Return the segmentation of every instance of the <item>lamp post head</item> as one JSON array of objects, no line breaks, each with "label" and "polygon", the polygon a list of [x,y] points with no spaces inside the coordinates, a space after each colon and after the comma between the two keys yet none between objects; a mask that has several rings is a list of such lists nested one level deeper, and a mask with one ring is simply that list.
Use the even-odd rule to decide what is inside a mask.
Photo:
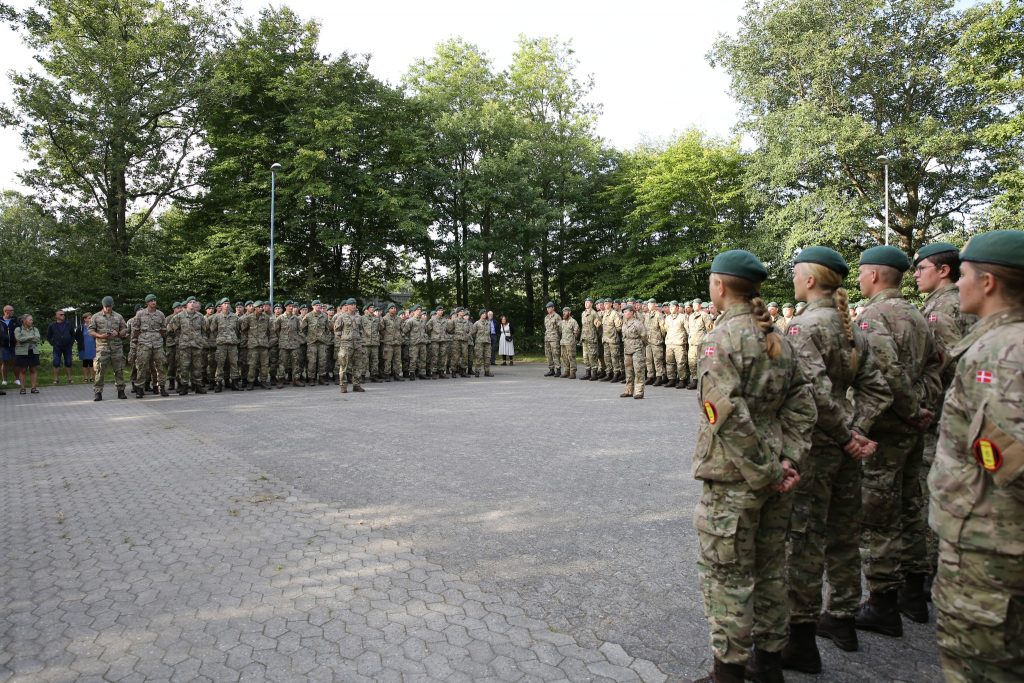
[{"label": "lamp post head", "polygon": [[271,172],[280,170],[283,166],[279,163],[275,163],[271,165],[270,170],[273,171]]},{"label": "lamp post head", "polygon": [[890,161],[889,157],[883,154],[876,157],[876,160],[880,162],[884,165],[888,165]]}]

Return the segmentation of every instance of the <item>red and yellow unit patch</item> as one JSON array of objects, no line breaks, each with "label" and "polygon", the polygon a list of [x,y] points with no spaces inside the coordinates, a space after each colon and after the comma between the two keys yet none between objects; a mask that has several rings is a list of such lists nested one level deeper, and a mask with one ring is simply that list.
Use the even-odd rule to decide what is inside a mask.
[{"label": "red and yellow unit patch", "polygon": [[1003,465],[1003,455],[1001,450],[997,444],[990,439],[982,437],[975,440],[972,449],[977,462],[988,472],[995,472]]},{"label": "red and yellow unit patch", "polygon": [[704,401],[703,405],[707,419],[711,425],[715,425],[718,420],[718,413],[716,408],[714,404],[710,401]]}]

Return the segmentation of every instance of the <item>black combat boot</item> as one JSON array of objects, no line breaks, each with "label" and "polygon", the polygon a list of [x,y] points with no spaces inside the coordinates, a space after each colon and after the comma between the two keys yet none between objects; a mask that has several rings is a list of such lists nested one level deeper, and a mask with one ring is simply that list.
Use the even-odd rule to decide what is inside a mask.
[{"label": "black combat boot", "polygon": [[214,389],[214,393],[221,393],[223,390],[224,385],[223,381],[218,381]]},{"label": "black combat boot", "polygon": [[687,387],[688,390],[696,390],[698,385],[698,383],[695,379],[691,379]]},{"label": "black combat boot", "polygon": [[247,383],[246,387],[245,385],[245,390],[248,391],[253,391],[256,387],[256,382],[254,381],[251,383]]},{"label": "black combat boot", "polygon": [[929,613],[927,603],[928,594],[925,590],[927,575],[923,574],[910,574],[905,577],[904,585],[898,590],[898,604],[900,612],[913,621],[919,623],[929,623]]},{"label": "black combat boot", "polygon": [[96,392],[98,393],[94,393],[94,397],[93,401],[102,401],[102,393]]},{"label": "black combat boot", "polygon": [[169,395],[167,389],[162,383],[159,387],[159,393],[161,397],[168,397]]},{"label": "black combat boot", "polygon": [[652,377],[647,378],[644,384],[650,386],[655,384],[658,380],[659,379],[655,376],[650,376]]},{"label": "black combat boot", "polygon": [[857,629],[875,632],[892,637],[901,637],[903,633],[902,622],[898,605],[896,590],[881,592],[871,592],[867,601],[860,605],[855,618],[855,625]]},{"label": "black combat boot", "polygon": [[545,377],[550,377],[555,375],[554,367],[553,369],[549,367],[548,372],[543,375]]},{"label": "black combat boot", "polygon": [[134,392],[137,399],[142,399],[145,395],[145,391],[144,387],[140,386],[134,386]]},{"label": "black combat boot", "polygon": [[205,385],[205,384],[200,383],[198,386],[194,391],[198,394],[204,395],[207,393],[207,389]]},{"label": "black combat boot", "polygon": [[240,391],[241,389],[239,382],[239,379],[232,379],[231,382],[230,387],[232,391]]},{"label": "black combat boot", "polygon": [[728,664],[721,662],[716,658],[714,663],[713,670],[706,676],[693,682],[696,683],[743,683],[744,679],[744,666],[741,664]]},{"label": "black combat boot", "polygon": [[395,375],[394,377],[394,381],[399,382],[403,382],[406,380],[400,375]]},{"label": "black combat boot", "polygon": [[168,379],[168,389],[173,390],[176,388],[176,381],[174,377]]},{"label": "black combat boot", "polygon": [[808,623],[790,623],[788,643],[781,653],[781,665],[783,669],[791,669],[805,673],[816,674],[821,671],[821,661],[815,638],[816,630],[816,622]]},{"label": "black combat boot", "polygon": [[784,683],[784,676],[781,661],[781,652],[767,652],[755,646],[745,668],[745,678],[759,683]]},{"label": "black combat boot", "polygon": [[188,384],[179,382],[177,386],[177,394],[180,396],[187,396],[189,389]]},{"label": "black combat boot", "polygon": [[591,376],[591,368],[587,367],[586,370],[586,374],[579,376],[580,381],[581,380],[590,380]]},{"label": "black combat boot", "polygon": [[358,393],[366,391],[362,388],[362,386],[361,385],[353,385],[352,391]]},{"label": "black combat boot", "polygon": [[833,641],[842,650],[851,652],[858,650],[859,644],[853,617],[836,617],[825,611],[819,618],[816,628],[816,635]]},{"label": "black combat boot", "polygon": [[124,388],[119,388],[117,391],[118,395],[118,399],[127,399],[127,396],[125,392]]}]

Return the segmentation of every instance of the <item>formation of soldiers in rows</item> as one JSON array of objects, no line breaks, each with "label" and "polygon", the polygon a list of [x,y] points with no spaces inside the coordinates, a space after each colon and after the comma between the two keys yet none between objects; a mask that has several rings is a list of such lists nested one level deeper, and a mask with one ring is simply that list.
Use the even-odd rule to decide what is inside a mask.
[{"label": "formation of soldiers in rows", "polygon": [[102,401],[105,367],[112,366],[119,398],[126,398],[124,339],[129,339],[128,363],[133,393],[141,399],[149,392],[167,397],[170,389],[180,394],[246,390],[324,385],[337,382],[342,393],[363,391],[362,382],[386,382],[490,375],[492,321],[482,309],[477,320],[471,322],[468,309],[456,308],[449,316],[441,306],[428,313],[419,305],[399,313],[395,304],[385,305],[381,311],[368,304],[360,315],[355,299],[344,300],[336,309],[317,300],[309,306],[290,301],[275,312],[268,301],[231,302],[226,298],[204,308],[194,296],[173,304],[170,316],[159,310],[155,295],[149,294],[129,322],[113,310],[113,298],[105,297],[102,310],[92,317],[88,330],[97,343],[94,401]]},{"label": "formation of soldiers in rows", "polygon": [[[752,253],[736,250],[717,255],[712,264],[708,290],[721,314],[697,348],[698,396],[703,417],[693,458],[693,474],[704,486],[694,517],[699,543],[698,565],[715,666],[703,682],[782,681],[784,668],[814,674],[823,670],[816,637],[827,638],[844,651],[857,651],[859,629],[901,638],[904,619],[929,622],[929,600],[935,607],[940,658],[947,681],[1024,681],[1024,476],[1024,232],[995,231],[974,236],[962,250],[943,242],[920,248],[912,264],[901,250],[886,246],[868,248],[859,259],[858,283],[866,301],[854,320],[843,283],[851,269],[839,253],[825,247],[805,247],[795,259],[793,280],[796,298],[808,302],[804,311],[779,327],[756,292],[769,273]],[[926,297],[920,310],[902,296],[900,285],[911,265],[919,289]]]}]

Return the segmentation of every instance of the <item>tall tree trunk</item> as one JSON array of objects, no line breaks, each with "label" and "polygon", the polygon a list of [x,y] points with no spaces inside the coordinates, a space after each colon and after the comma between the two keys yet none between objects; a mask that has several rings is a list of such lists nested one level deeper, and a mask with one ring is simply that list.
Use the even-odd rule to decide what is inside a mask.
[{"label": "tall tree trunk", "polygon": [[[527,336],[533,335],[535,327],[535,312],[536,306],[534,284],[531,269],[528,265],[524,269],[524,286],[526,294],[527,314],[525,322],[525,331]],[[524,262],[529,263],[529,253],[525,254]]]},{"label": "tall tree trunk", "polygon": [[492,304],[492,286],[490,274],[491,253],[488,247],[491,228],[492,215],[490,205],[485,205],[481,220],[481,235],[484,240],[484,247],[481,253],[481,280],[485,307],[491,310]]}]

